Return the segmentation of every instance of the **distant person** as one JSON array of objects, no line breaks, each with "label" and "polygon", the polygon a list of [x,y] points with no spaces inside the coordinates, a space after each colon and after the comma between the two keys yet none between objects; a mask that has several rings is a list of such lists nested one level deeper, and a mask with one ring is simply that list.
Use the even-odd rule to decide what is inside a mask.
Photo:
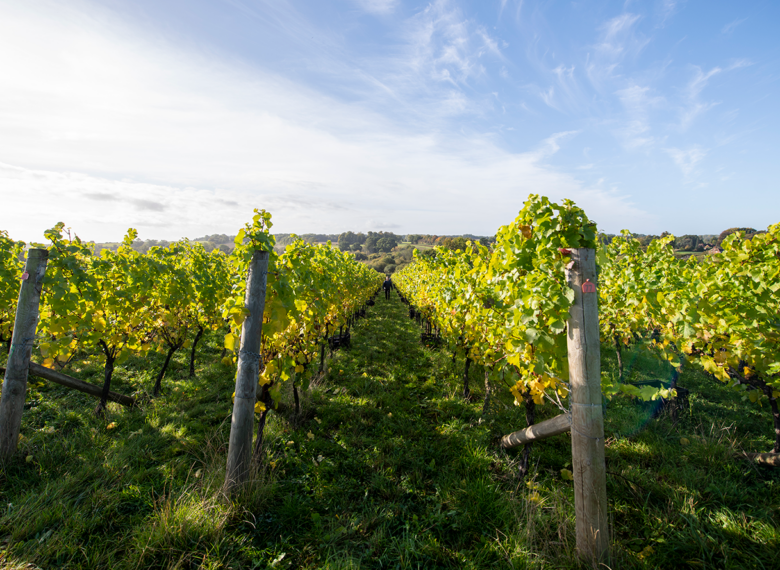
[{"label": "distant person", "polygon": [[388,275],[383,283],[383,288],[385,292],[385,298],[388,299],[390,298],[390,292],[393,286],[392,282],[389,275]]}]

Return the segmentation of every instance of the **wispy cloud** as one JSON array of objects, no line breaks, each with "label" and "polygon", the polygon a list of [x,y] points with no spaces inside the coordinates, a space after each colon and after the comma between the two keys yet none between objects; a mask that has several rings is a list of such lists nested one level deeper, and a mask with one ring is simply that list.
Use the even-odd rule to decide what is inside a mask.
[{"label": "wispy cloud", "polygon": [[650,111],[664,101],[661,97],[653,96],[649,87],[634,84],[615,92],[625,110],[625,118],[616,132],[619,139],[626,148],[631,149],[648,146],[654,142],[654,137],[648,135],[650,129]]},{"label": "wispy cloud", "polygon": [[593,47],[592,54],[588,61],[587,70],[588,76],[596,90],[602,90],[606,82],[618,73],[619,68],[624,61],[636,57],[650,41],[636,31],[636,25],[641,20],[641,16],[637,14],[625,13],[606,21],[599,29],[601,35]]},{"label": "wispy cloud", "polygon": [[698,116],[718,105],[718,102],[708,101],[702,101],[700,97],[701,93],[707,86],[711,78],[722,73],[730,71],[751,65],[750,61],[743,59],[739,59],[734,61],[724,68],[718,67],[714,67],[705,73],[700,67],[694,65],[694,73],[692,78],[685,89],[686,98],[686,102],[681,111],[681,117],[680,126],[683,131],[687,130]]},{"label": "wispy cloud", "polygon": [[661,25],[662,26],[676,13],[679,1],[675,0],[662,0],[660,7]]},{"label": "wispy cloud", "polygon": [[[0,19],[0,53],[19,53],[0,77],[0,198],[3,202],[3,227],[20,239],[40,239],[43,230],[62,219],[85,237],[101,240],[117,239],[128,226],[147,228],[145,236],[167,239],[196,234],[234,232],[257,206],[273,210],[278,231],[340,231],[359,228],[363,220],[386,220],[414,231],[490,233],[509,220],[529,193],[542,193],[556,199],[573,197],[601,223],[618,225],[621,218],[642,219],[646,216],[622,195],[586,184],[542,162],[563,144],[565,133],[549,138],[539,150],[517,153],[502,147],[491,136],[413,126],[349,101],[344,102],[271,72],[154,41],[94,6],[89,17],[53,3],[45,13],[22,5],[4,10]],[[471,103],[461,84],[473,76],[485,45],[474,25],[439,3],[412,23],[420,30],[420,75],[429,74],[429,84],[444,85],[436,95],[438,115],[463,112]],[[444,70],[451,70],[452,82],[434,76]],[[23,215],[31,207],[37,208],[34,221]],[[480,201],[473,202],[474,189],[479,189]],[[417,114],[431,102],[423,100]]]},{"label": "wispy cloud", "polygon": [[398,0],[353,0],[362,8],[366,11],[371,13],[383,15],[389,14],[394,12],[399,4]]},{"label": "wispy cloud", "polygon": [[686,149],[672,148],[664,149],[677,165],[687,179],[690,179],[695,172],[696,167],[707,155],[707,150],[703,149],[697,144]]},{"label": "wispy cloud", "polygon": [[487,33],[485,29],[465,19],[460,9],[447,0],[437,0],[428,6],[407,24],[409,44],[413,54],[411,62],[416,70],[436,80],[460,84],[484,73],[485,69],[480,60],[483,54],[488,53],[500,56],[498,42]]},{"label": "wispy cloud", "polygon": [[732,33],[736,27],[745,22],[749,18],[745,17],[740,19],[735,20],[727,24],[722,28],[721,33],[725,35],[728,35]]}]

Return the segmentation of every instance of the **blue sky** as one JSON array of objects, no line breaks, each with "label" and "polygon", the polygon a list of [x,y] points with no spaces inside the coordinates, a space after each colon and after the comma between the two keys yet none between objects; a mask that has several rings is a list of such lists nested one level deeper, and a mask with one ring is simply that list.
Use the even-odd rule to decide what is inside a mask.
[{"label": "blue sky", "polygon": [[330,0],[229,0],[61,2],[0,0],[0,198],[3,202],[0,227],[20,239],[39,239],[44,229],[61,220],[87,239],[116,240],[132,225],[144,238],[173,239],[212,233],[235,233],[257,206],[272,211],[278,232],[377,231],[490,234],[513,219],[529,192],[575,200],[606,233],[626,228],[639,233],[717,233],[731,226],[765,227],[780,220],[780,188],[778,184],[780,42],[775,29],[780,18],[778,2],[674,1],[627,2]]}]

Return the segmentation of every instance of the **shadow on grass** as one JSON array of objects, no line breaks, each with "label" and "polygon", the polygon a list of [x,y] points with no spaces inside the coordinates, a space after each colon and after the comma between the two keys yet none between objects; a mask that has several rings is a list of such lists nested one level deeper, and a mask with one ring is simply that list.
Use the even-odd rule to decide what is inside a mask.
[{"label": "shadow on grass", "polygon": [[[499,450],[496,439],[525,425],[507,390],[498,390],[488,415],[481,416],[481,382],[473,382],[475,402],[460,399],[462,362],[451,363],[451,353],[421,347],[419,329],[394,294],[390,302],[380,298],[353,330],[351,349],[335,352],[324,380],[303,396],[303,414],[291,415],[289,402],[269,416],[264,465],[245,495],[231,502],[221,497],[234,371],[219,364],[200,364],[198,379],[186,379],[186,355],[178,355],[166,379],[164,396],[131,411],[112,405],[106,421],[93,417],[93,399],[53,386],[34,387],[29,399],[38,403],[24,413],[22,454],[3,467],[0,482],[0,558],[6,567],[146,568],[575,568],[573,488],[559,473],[571,463],[569,436],[563,434],[534,446],[531,475],[521,483],[516,476],[517,453]],[[613,534],[613,568],[774,568],[780,540],[780,478],[775,470],[732,459],[733,450],[765,447],[768,420],[758,411],[702,375],[686,369],[679,383],[691,389],[691,411],[674,426],[665,418],[650,420],[651,410],[617,397],[609,405],[606,414],[608,487]],[[151,387],[161,356],[132,360],[117,371],[115,389],[128,393]],[[657,379],[669,373],[655,361],[637,353],[632,363],[634,379]],[[204,339],[201,363],[218,362],[221,340],[216,333]],[[614,355],[604,348],[604,371],[614,374]],[[87,381],[100,370],[88,364],[78,373]],[[540,408],[538,421],[557,415],[557,410]],[[482,369],[472,366],[472,379],[481,379]]]}]

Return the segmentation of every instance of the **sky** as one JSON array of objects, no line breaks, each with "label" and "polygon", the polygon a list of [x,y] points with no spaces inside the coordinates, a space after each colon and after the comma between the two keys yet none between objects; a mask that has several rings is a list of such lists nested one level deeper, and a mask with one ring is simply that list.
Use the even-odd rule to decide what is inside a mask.
[{"label": "sky", "polygon": [[732,226],[762,229],[780,221],[780,34],[780,3],[775,1],[675,0],[630,1],[434,0],[102,0],[0,0],[0,228],[18,240],[43,241],[43,231],[61,221],[86,240],[117,241],[133,226],[141,239],[175,239],[215,233],[235,234],[259,207],[272,212],[275,232],[334,233],[345,231],[489,235],[514,219],[529,193],[574,200],[604,232],[716,234]]}]

